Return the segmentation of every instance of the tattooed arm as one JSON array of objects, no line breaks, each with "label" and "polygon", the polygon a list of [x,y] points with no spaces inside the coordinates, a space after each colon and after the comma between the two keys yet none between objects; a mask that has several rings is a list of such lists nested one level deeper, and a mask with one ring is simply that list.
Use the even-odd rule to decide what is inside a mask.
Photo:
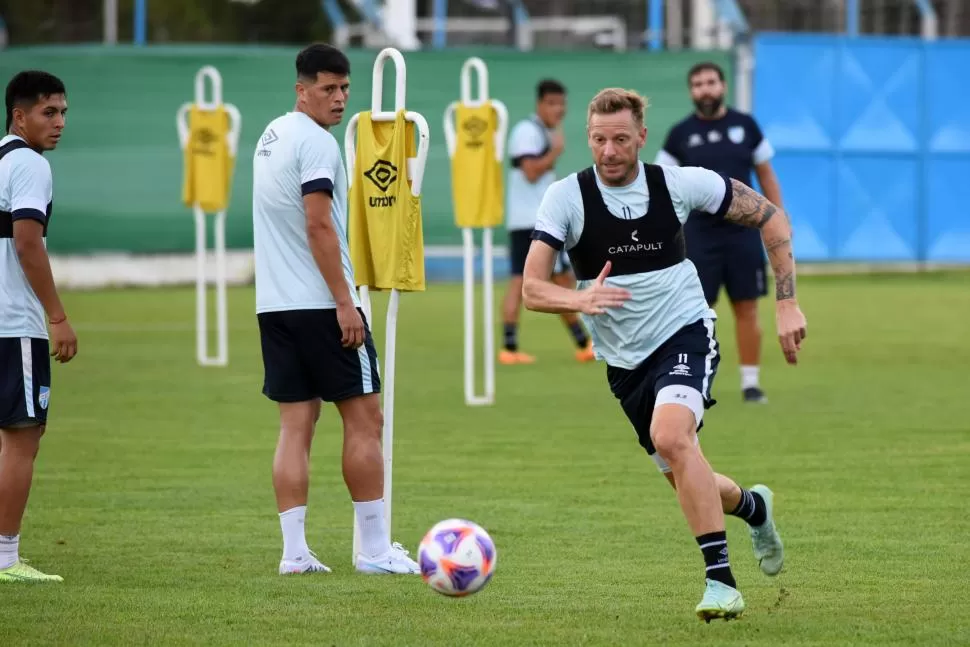
[{"label": "tattooed arm", "polygon": [[794,299],[795,295],[795,267],[791,239],[791,228],[786,214],[763,196],[737,180],[731,179],[732,196],[731,203],[724,216],[725,219],[745,226],[759,229],[775,276],[776,286],[776,300]]},{"label": "tattooed arm", "polygon": [[793,256],[791,226],[785,213],[766,198],[739,181],[731,179],[730,183],[732,194],[730,204],[724,214],[725,219],[745,226],[759,229],[775,276],[777,310],[776,315],[779,339],[788,363],[796,364],[796,354],[806,334],[805,318],[798,306],[795,296],[795,264]]}]

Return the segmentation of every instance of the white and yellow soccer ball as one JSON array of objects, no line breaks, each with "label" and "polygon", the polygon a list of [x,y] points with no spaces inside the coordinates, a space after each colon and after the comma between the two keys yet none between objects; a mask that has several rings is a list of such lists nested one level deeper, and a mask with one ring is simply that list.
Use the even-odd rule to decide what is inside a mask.
[{"label": "white and yellow soccer ball", "polygon": [[481,526],[468,520],[454,518],[440,521],[429,530],[421,541],[418,552],[418,561],[423,579],[433,590],[446,596],[461,597],[479,592],[489,581],[495,570],[497,554],[493,540]]}]

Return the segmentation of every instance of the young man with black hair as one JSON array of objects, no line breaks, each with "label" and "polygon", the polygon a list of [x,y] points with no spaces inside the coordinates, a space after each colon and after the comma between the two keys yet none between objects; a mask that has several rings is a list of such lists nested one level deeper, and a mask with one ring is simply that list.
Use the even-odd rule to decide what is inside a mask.
[{"label": "young man with black hair", "polygon": [[[557,178],[553,167],[565,148],[561,127],[566,110],[566,87],[557,80],[546,79],[539,82],[536,88],[536,112],[517,124],[510,133],[508,151],[511,162],[507,185],[507,213],[506,220],[509,239],[510,277],[503,303],[503,346],[498,359],[503,364],[532,364],[535,356],[519,351],[518,326],[522,304],[523,271],[539,206],[546,190]],[[565,313],[560,317],[569,330],[577,346],[576,359],[581,362],[593,361],[591,345],[587,332],[575,313]],[[558,257],[554,272],[554,281],[565,287],[575,287],[575,280],[567,256],[563,254]]]},{"label": "young man with black hair", "polygon": [[338,142],[328,130],[342,121],[349,95],[350,63],[339,49],[317,43],[302,50],[296,58],[296,104],[293,110],[267,124],[254,153],[253,201],[256,303],[264,368],[264,394],[279,405],[280,433],[273,465],[273,480],[283,538],[283,550],[279,574],[330,572],[309,549],[304,531],[307,502],[311,444],[322,401],[334,403],[343,423],[342,470],[360,525],[362,551],[355,559],[357,571],[380,574],[418,574],[420,568],[399,543],[390,544],[384,514],[384,467],[381,440],[383,424],[377,352],[356,293],[348,243],[347,177]]},{"label": "young man with black hair", "polygon": [[6,135],[0,141],[0,582],[62,582],[61,576],[45,574],[26,564],[19,556],[20,530],[29,495],[36,455],[47,424],[51,389],[50,356],[61,362],[69,362],[77,353],[77,339],[59,298],[46,249],[46,238],[52,210],[52,172],[43,152],[55,149],[64,130],[67,106],[64,82],[48,72],[28,70],[14,76],[5,89]]}]

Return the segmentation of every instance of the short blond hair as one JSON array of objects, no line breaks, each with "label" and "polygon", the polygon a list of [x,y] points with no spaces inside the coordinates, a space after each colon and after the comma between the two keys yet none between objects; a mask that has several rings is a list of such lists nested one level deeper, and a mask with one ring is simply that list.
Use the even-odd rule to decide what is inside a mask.
[{"label": "short blond hair", "polygon": [[591,120],[592,116],[596,114],[615,114],[624,110],[630,110],[638,127],[643,127],[646,109],[649,104],[647,99],[634,91],[621,88],[607,88],[598,92],[589,103],[587,121]]}]

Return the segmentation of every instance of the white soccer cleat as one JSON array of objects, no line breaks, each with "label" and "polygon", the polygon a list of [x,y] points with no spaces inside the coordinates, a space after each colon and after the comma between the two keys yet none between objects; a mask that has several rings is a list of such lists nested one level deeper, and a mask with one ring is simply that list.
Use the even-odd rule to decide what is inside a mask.
[{"label": "white soccer cleat", "polygon": [[375,557],[369,557],[358,553],[355,567],[358,572],[369,574],[420,574],[420,568],[418,563],[409,557],[409,552],[399,543],[395,542],[389,550],[382,554]]},{"label": "white soccer cleat", "polygon": [[331,569],[317,559],[314,553],[311,550],[307,555],[299,557],[294,560],[281,560],[279,570],[280,575],[302,574],[315,573],[330,573]]}]

